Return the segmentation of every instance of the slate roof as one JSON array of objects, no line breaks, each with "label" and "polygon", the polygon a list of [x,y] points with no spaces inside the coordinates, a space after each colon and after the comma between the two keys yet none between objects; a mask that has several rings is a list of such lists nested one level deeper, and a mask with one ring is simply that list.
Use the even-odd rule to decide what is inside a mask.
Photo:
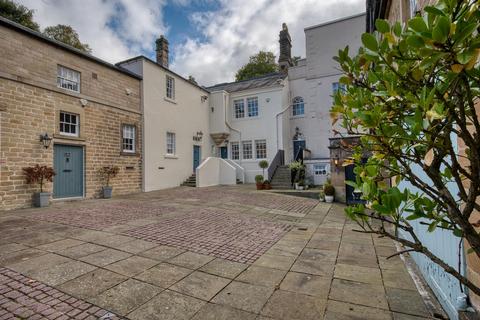
[{"label": "slate roof", "polygon": [[284,73],[273,73],[263,76],[251,79],[234,82],[217,84],[213,86],[207,88],[207,90],[211,92],[223,90],[229,92],[236,92],[250,89],[259,88],[264,88],[278,86],[281,81],[285,79],[287,75]]}]

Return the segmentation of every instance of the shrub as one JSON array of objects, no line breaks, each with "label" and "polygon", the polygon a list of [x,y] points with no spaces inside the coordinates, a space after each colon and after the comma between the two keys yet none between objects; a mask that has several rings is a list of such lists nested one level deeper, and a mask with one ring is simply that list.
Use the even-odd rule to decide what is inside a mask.
[{"label": "shrub", "polygon": [[106,166],[99,169],[99,175],[104,182],[105,184],[105,186],[109,187],[110,181],[112,178],[116,177],[119,172],[119,167],[115,166]]},{"label": "shrub", "polygon": [[25,175],[27,184],[39,184],[40,192],[43,192],[43,186],[46,181],[52,182],[55,175],[53,168],[46,166],[41,166],[37,164],[36,166],[23,168],[24,175]]},{"label": "shrub", "polygon": [[334,196],[335,192],[335,189],[333,185],[331,184],[325,184],[324,189],[323,191],[326,196]]},{"label": "shrub", "polygon": [[256,175],[255,178],[256,183],[258,184],[262,184],[264,180],[264,176],[262,175]]}]

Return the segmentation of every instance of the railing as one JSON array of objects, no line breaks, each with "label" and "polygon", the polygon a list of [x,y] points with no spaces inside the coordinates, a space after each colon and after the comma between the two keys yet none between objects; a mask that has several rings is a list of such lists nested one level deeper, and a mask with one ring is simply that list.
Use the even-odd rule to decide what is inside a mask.
[{"label": "railing", "polygon": [[304,151],[303,147],[300,147],[297,151],[296,155],[295,153],[294,161],[299,161],[303,163],[303,149]]},{"label": "railing", "polygon": [[239,164],[234,161],[230,159],[223,159],[226,161],[236,169],[236,178],[242,182],[243,183],[245,183],[245,169],[239,165]]},{"label": "railing", "polygon": [[203,187],[219,185],[236,185],[236,170],[234,166],[233,166],[223,159],[215,157],[208,157],[197,167],[196,172],[196,187]]},{"label": "railing", "polygon": [[270,165],[267,170],[268,180],[270,181],[277,168],[282,165],[284,165],[284,150],[278,150]]}]

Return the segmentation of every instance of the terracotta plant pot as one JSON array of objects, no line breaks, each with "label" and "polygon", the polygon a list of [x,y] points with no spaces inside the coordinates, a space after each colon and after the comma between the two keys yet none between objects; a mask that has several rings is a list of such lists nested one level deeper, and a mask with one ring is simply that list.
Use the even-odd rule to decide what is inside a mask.
[{"label": "terracotta plant pot", "polygon": [[263,190],[264,188],[264,187],[263,183],[256,183],[256,186],[257,190]]},{"label": "terracotta plant pot", "polygon": [[269,183],[265,183],[264,182],[263,187],[265,190],[269,190],[272,189],[271,184]]}]

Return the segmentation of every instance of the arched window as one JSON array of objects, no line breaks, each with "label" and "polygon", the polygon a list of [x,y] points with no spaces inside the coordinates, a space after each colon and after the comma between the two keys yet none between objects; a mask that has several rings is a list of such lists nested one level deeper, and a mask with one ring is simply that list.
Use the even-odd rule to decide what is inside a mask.
[{"label": "arched window", "polygon": [[297,116],[304,115],[304,99],[301,97],[295,97],[293,100],[293,106],[292,110],[293,112],[293,116]]}]

